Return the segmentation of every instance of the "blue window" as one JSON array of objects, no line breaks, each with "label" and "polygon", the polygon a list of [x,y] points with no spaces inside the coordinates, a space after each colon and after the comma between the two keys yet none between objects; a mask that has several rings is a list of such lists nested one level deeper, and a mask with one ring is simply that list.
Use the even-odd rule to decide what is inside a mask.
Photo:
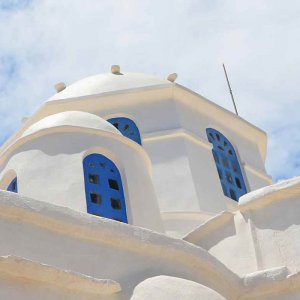
[{"label": "blue window", "polygon": [[17,193],[18,192],[17,185],[17,177],[15,177],[11,182],[7,188],[7,191],[13,192]]},{"label": "blue window", "polygon": [[103,155],[99,154],[90,154],[83,161],[86,199],[87,203],[87,212],[99,216],[122,222],[127,223],[127,218],[124,194],[122,184],[120,173],[115,164],[109,159]]},{"label": "blue window", "polygon": [[138,127],[136,125],[132,120],[124,117],[119,117],[117,118],[113,118],[106,120],[109,122],[117,128],[122,134],[123,135],[141,145],[141,139]]},{"label": "blue window", "polygon": [[227,138],[219,132],[209,127],[206,131],[209,142],[213,144],[213,148],[212,151],[221,183],[224,194],[228,197],[236,201],[243,195],[247,193],[246,187],[236,153],[233,147]]}]

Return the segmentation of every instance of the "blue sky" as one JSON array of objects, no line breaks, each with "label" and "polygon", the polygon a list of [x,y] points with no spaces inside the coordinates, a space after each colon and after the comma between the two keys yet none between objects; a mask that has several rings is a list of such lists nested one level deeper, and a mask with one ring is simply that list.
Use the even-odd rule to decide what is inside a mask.
[{"label": "blue sky", "polygon": [[223,107],[233,110],[222,69],[222,62],[226,64],[240,114],[244,118],[266,131],[269,135],[267,169],[275,181],[295,176],[300,174],[300,124],[299,118],[300,108],[299,78],[300,68],[300,2],[291,0],[284,1],[272,0],[231,1],[205,0],[108,0],[0,0],[0,105],[1,127],[0,138],[2,142],[19,127],[22,117],[30,115],[48,98],[54,93],[53,85],[61,80],[68,84],[78,79],[90,75],[109,71],[111,64],[119,64],[124,71],[142,72],[164,77],[173,72],[177,72],[179,76],[177,82],[205,96]]}]

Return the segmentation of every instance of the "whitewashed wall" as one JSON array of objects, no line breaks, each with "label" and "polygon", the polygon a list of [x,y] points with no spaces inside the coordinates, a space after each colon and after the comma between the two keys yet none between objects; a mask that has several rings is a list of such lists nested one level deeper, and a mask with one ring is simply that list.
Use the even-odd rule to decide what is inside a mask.
[{"label": "whitewashed wall", "polygon": [[294,274],[300,271],[300,260],[299,256],[300,242],[300,223],[299,219],[300,211],[300,179],[297,178],[287,181],[255,191],[242,197],[237,211],[232,213],[227,212],[219,215],[211,219],[194,231],[187,235],[184,239],[202,247],[208,251],[236,273],[241,275],[257,271],[262,270],[285,266]]},{"label": "whitewashed wall", "polygon": [[85,156],[92,153],[99,153],[105,155],[115,163],[121,174],[127,210],[128,222],[134,225],[144,227],[158,231],[163,231],[163,228],[157,202],[151,179],[151,166],[148,157],[138,145],[122,136],[92,128],[79,129],[75,127],[50,127],[49,129],[38,131],[21,139],[2,159],[1,180],[2,188],[6,190],[8,183],[7,176],[11,177],[12,169],[18,178],[18,192],[22,195],[74,209],[86,213],[86,202],[83,167],[82,163]]},{"label": "whitewashed wall", "polygon": [[[70,89],[57,94],[47,102],[27,121],[19,132],[3,147],[2,152],[16,138],[20,136],[27,129],[46,116],[65,111],[73,110],[92,113],[105,119],[119,116],[131,118],[137,125],[141,134],[143,146],[150,158],[153,168],[153,174],[152,181],[161,212],[202,212],[215,214],[235,206],[230,199],[224,196],[213,159],[211,151],[212,146],[208,141],[206,135],[206,128],[212,127],[223,133],[232,143],[236,150],[244,177],[247,190],[251,191],[271,183],[271,179],[266,173],[264,165],[266,153],[266,136],[264,132],[240,118],[200,96],[179,85],[163,80],[159,82],[146,76],[129,76],[127,81],[125,73],[124,77],[105,76],[82,80],[79,84],[75,83]],[[179,230],[181,235],[190,232],[190,225],[184,229]],[[174,228],[174,233],[178,235],[178,230]],[[119,82],[124,89],[120,90]],[[96,145],[101,146],[100,142]]]}]

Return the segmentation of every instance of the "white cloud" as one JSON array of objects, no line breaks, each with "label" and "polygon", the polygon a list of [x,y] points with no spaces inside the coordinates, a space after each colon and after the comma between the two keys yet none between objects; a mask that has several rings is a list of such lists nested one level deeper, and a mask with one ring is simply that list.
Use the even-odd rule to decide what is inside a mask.
[{"label": "white cloud", "polygon": [[226,63],[241,116],[268,132],[270,140],[269,147],[268,170],[277,179],[299,174],[298,157],[300,150],[297,133],[300,126],[298,121],[299,103],[298,81],[300,66],[300,21],[299,17],[300,5],[298,1],[255,0],[247,1],[221,1],[175,0],[171,1],[111,0],[52,0],[14,1],[3,0],[7,7],[0,6],[0,109],[2,129],[1,134],[2,140],[17,127],[23,115],[28,115],[54,92],[53,84],[61,80],[68,83],[91,74],[106,72],[112,64],[120,64],[123,70],[148,73],[164,77],[174,71],[179,73],[178,82],[196,91],[228,109],[232,109],[222,68],[222,62]]}]

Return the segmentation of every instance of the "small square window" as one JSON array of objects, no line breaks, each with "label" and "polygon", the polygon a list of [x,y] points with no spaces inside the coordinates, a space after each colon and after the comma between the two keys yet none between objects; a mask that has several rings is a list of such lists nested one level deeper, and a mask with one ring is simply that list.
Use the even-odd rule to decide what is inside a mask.
[{"label": "small square window", "polygon": [[99,206],[102,202],[101,195],[97,193],[90,193],[90,196],[91,202],[95,204],[99,204]]},{"label": "small square window", "polygon": [[119,190],[118,182],[117,181],[113,179],[110,179],[108,180],[110,188],[112,189]]},{"label": "small square window", "polygon": [[99,163],[99,164],[101,168],[105,168],[105,164],[103,163]]},{"label": "small square window", "polygon": [[241,183],[239,179],[239,178],[236,177],[235,180],[236,184],[239,189],[241,189]]},{"label": "small square window", "polygon": [[114,209],[119,210],[121,209],[121,203],[119,199],[111,198],[110,199],[111,203],[111,207]]},{"label": "small square window", "polygon": [[89,165],[89,167],[93,168],[94,166],[95,168],[95,164],[92,162],[90,162]]},{"label": "small square window", "polygon": [[99,184],[99,176],[96,174],[89,174],[89,183],[95,184]]},{"label": "small square window", "polygon": [[226,173],[226,178],[228,183],[233,183],[233,181],[231,175],[228,173]]}]

